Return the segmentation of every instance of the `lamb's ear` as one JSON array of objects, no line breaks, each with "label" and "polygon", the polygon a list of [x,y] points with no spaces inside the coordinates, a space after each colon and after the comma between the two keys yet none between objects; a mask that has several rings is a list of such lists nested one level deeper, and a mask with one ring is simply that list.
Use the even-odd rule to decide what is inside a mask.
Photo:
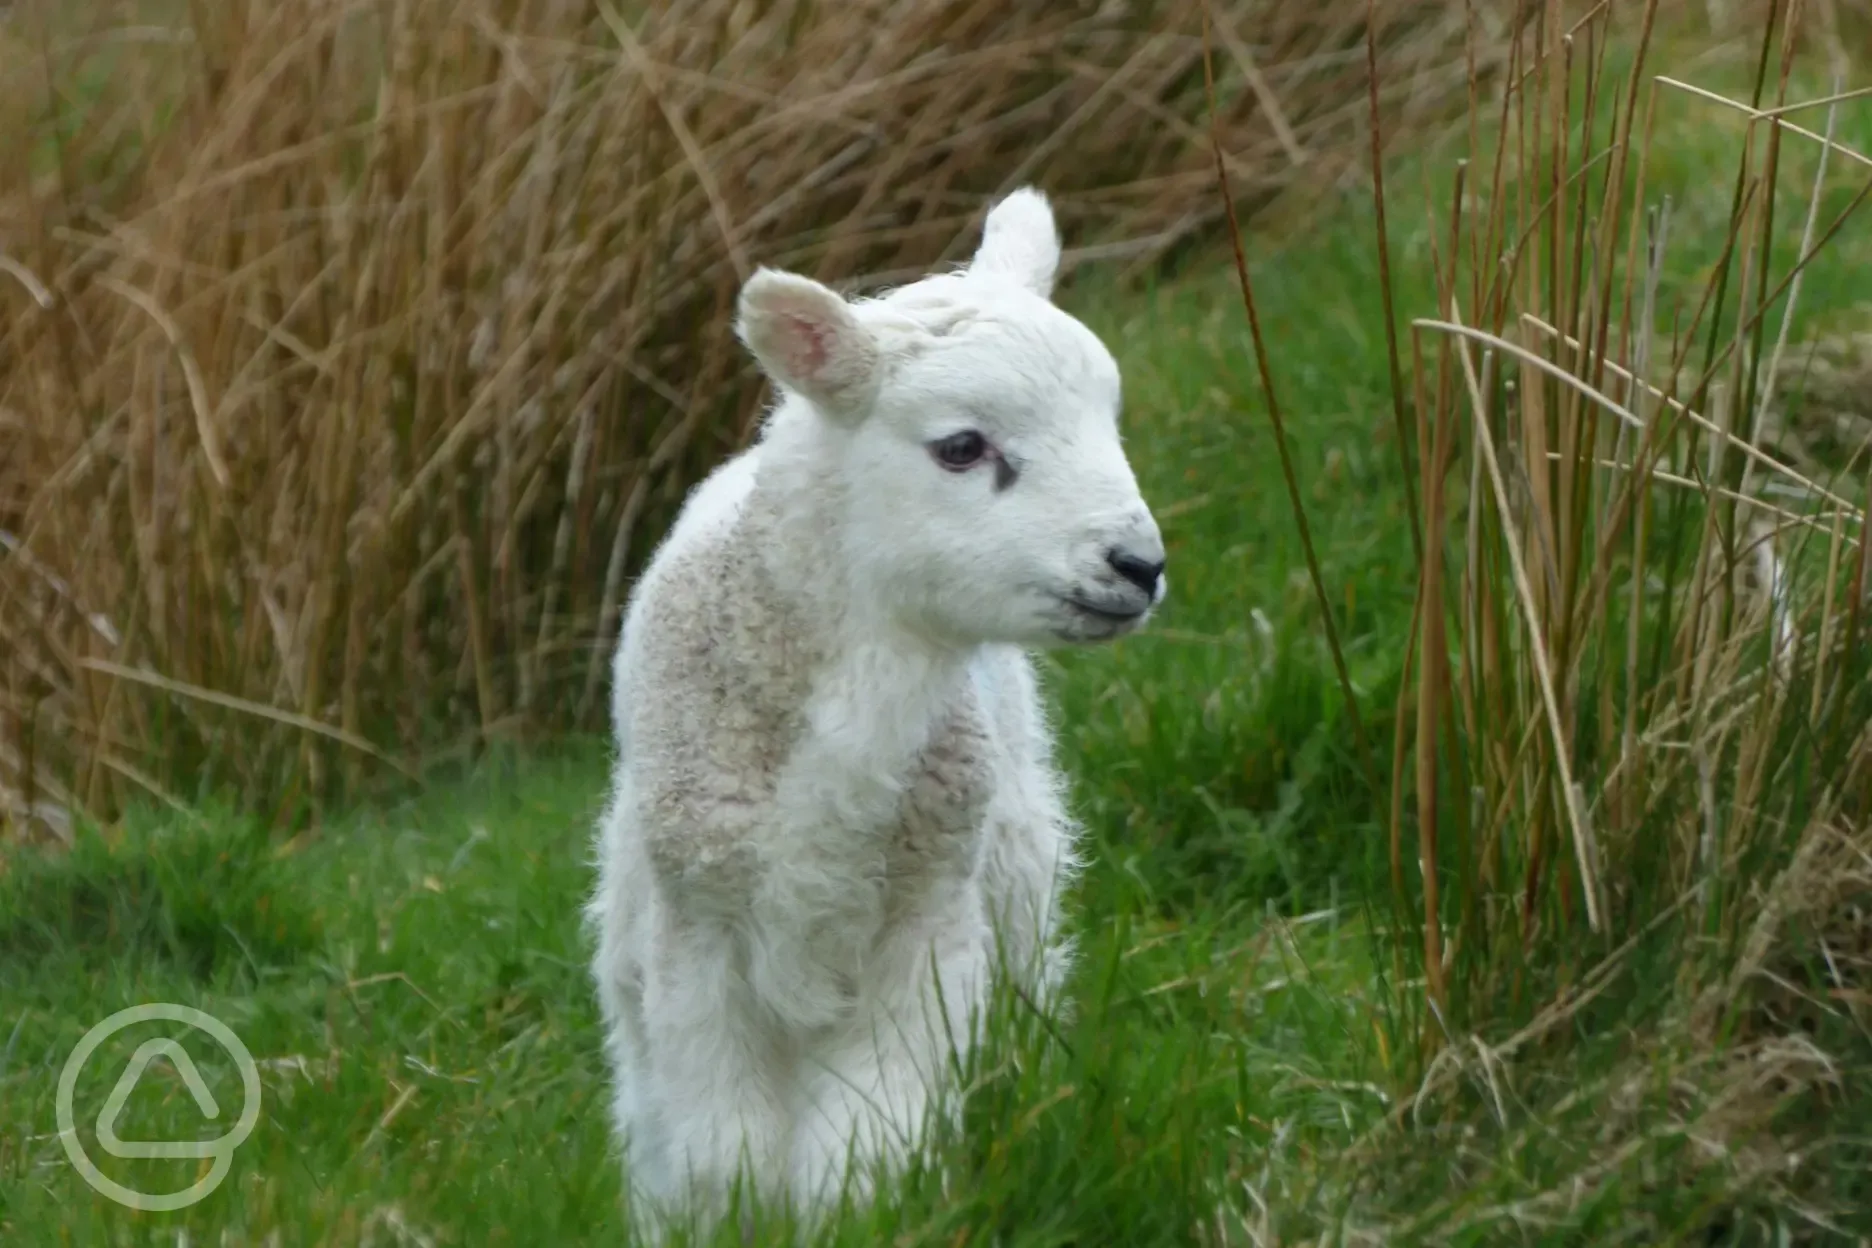
[{"label": "lamb's ear", "polygon": [[985,220],[982,241],[970,265],[970,273],[996,273],[1013,278],[1041,296],[1050,298],[1061,254],[1061,244],[1050,204],[1043,194],[1030,186],[1018,189],[996,204]]},{"label": "lamb's ear", "polygon": [[846,424],[860,421],[874,400],[882,358],[878,342],[837,292],[804,276],[762,267],[741,287],[735,332],[773,381],[809,399],[825,414]]}]

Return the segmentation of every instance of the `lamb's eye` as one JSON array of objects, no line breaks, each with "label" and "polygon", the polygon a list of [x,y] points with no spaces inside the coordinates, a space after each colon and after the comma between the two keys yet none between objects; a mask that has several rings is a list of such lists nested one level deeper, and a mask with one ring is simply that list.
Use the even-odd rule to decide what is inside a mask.
[{"label": "lamb's eye", "polygon": [[939,463],[946,468],[959,471],[969,468],[982,460],[988,451],[988,444],[980,432],[966,431],[941,439],[933,444],[932,450]]}]

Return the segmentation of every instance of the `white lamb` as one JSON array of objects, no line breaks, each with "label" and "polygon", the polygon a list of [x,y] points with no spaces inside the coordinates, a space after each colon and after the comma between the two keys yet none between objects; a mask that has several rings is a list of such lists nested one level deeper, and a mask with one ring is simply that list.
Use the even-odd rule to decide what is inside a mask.
[{"label": "white lamb", "polygon": [[868,1193],[873,1162],[901,1160],[942,1103],[951,1052],[966,1053],[995,968],[1006,965],[1036,1000],[1053,1000],[1071,947],[1057,929],[1061,889],[1075,865],[1074,836],[1026,648],[1110,640],[1137,629],[1164,597],[1164,546],[1119,442],[1119,369],[1095,334],[1049,301],[1060,247],[1048,201],[1025,188],[995,206],[967,270],[928,277],[875,300],[851,301],[805,277],[763,268],[741,290],[737,331],[781,396],[758,442],[698,485],[637,585],[624,620],[614,671],[615,779],[598,834],[598,885],[587,910],[627,1177],[639,1213],[690,1199],[705,1216],[718,1214],[737,1175],[811,1215],[846,1190]]}]

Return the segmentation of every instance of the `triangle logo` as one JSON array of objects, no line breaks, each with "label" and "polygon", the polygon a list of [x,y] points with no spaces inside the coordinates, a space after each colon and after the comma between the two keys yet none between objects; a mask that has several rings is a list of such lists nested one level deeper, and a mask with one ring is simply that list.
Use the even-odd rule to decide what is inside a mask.
[{"label": "triangle logo", "polygon": [[119,1116],[145,1071],[156,1058],[165,1058],[177,1072],[204,1116],[212,1120],[219,1116],[218,1104],[188,1052],[176,1041],[166,1038],[153,1038],[140,1046],[134,1053],[99,1113],[96,1127],[99,1144],[110,1155],[121,1158],[204,1158],[215,1154],[222,1140],[146,1142],[121,1140],[116,1129]]}]

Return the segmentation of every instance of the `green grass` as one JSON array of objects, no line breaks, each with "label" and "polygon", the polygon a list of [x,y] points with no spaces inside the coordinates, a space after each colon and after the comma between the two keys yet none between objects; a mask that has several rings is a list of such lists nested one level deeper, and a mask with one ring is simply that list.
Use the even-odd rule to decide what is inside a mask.
[{"label": "green grass", "polygon": [[[1613,1012],[1574,1025],[1560,1054],[1432,1111],[1408,1132],[1378,1130],[1407,1087],[1386,1024],[1394,994],[1371,925],[1385,911],[1385,812],[1364,787],[1258,393],[1232,274],[1216,262],[1151,292],[1120,292],[1092,278],[1063,297],[1113,344],[1125,372],[1129,453],[1170,542],[1171,599],[1153,630],[1112,648],[1057,656],[1047,674],[1091,862],[1073,903],[1083,948],[1075,1017],[1057,1032],[1010,1006],[979,1063],[964,1132],[940,1150],[951,1177],[914,1173],[879,1207],[851,1214],[827,1238],[838,1243],[1061,1245],[1290,1242],[1387,1227],[1390,1242],[1744,1242],[1783,1214],[1724,1201],[1695,1140],[1709,1098],[1669,1074],[1722,1062],[1722,1054],[1664,1054]],[[280,850],[257,825],[218,811],[145,813],[107,840],[87,832],[69,857],[18,857],[0,880],[0,1243],[622,1243],[619,1177],[608,1134],[602,1059],[576,909],[588,889],[587,839],[604,780],[603,746],[573,743],[548,756],[495,762],[419,798],[358,813]],[[1415,579],[1392,423],[1368,213],[1353,192],[1315,228],[1281,246],[1254,244],[1257,291],[1325,579],[1380,766],[1384,767]],[[220,1191],[182,1213],[133,1215],[91,1193],[55,1139],[54,1090],[65,1056],[92,1021],[146,1000],[190,1003],[226,1021],[263,1063],[264,1113]],[[1685,234],[1721,228],[1735,128],[1681,99],[1659,112],[1671,158],[1651,166],[1651,196],[1674,195]],[[1803,297],[1811,325],[1851,319],[1872,300],[1864,226]],[[150,1076],[126,1109],[125,1139],[197,1135],[200,1119],[180,1080]],[[1431,310],[1423,213],[1393,206],[1399,309],[1416,316]],[[131,1047],[154,1032],[139,1027],[105,1044],[78,1084],[83,1134]],[[189,1162],[106,1161],[107,1173],[163,1192],[193,1180]],[[240,1091],[206,1043],[190,1044],[226,1113]],[[1629,972],[1620,1007],[1665,991],[1669,966]],[[1842,116],[1842,138],[1872,151],[1872,106]],[[1567,1183],[1611,1156],[1613,1175],[1569,1201]],[[1394,205],[1422,204],[1418,181],[1397,176]],[[1845,1138],[1872,1136],[1864,1120],[1830,1128]]]},{"label": "green grass", "polygon": [[[137,825],[110,849],[95,840],[67,859],[27,863],[7,880],[0,931],[0,1000],[7,1002],[4,1118],[0,1118],[0,1227],[7,1243],[168,1243],[185,1226],[197,1242],[260,1242],[276,1230],[286,1243],[357,1243],[367,1226],[399,1215],[439,1243],[617,1242],[619,1175],[609,1153],[599,1041],[574,907],[586,887],[586,832],[603,779],[602,755],[590,749],[446,788],[421,801],[356,817],[284,857],[239,819]],[[1261,924],[1259,910],[1162,920],[1115,899],[1137,895],[1125,866],[1105,853],[1090,892],[1084,1016],[1055,1043],[1027,1021],[1001,1039],[957,1153],[974,1197],[945,1202],[927,1180],[879,1219],[914,1242],[951,1243],[961,1226],[1003,1225],[1021,1243],[1174,1242],[1232,1163],[1251,1166],[1276,1130],[1339,1141],[1380,1102],[1373,1092],[1321,1084],[1365,1067],[1374,1035],[1363,1016],[1360,941],[1324,919],[1300,924],[1292,938]],[[264,1112],[225,1186],[196,1208],[173,1214],[129,1215],[84,1188],[54,1139],[53,1089],[66,1056],[90,1023],[123,1006],[153,1000],[191,1003],[225,1020],[263,1064]],[[150,1075],[127,1106],[123,1138],[192,1138],[203,1129],[180,1081]],[[138,1025],[104,1045],[77,1086],[84,1135],[133,1046],[161,1030]],[[108,1174],[154,1192],[192,1182],[190,1162],[103,1160]],[[224,1107],[241,1103],[228,1062],[197,1036],[188,1044]],[[868,1222],[856,1221],[844,1242],[871,1242]],[[991,1067],[1018,1054],[1024,1068]]]}]

